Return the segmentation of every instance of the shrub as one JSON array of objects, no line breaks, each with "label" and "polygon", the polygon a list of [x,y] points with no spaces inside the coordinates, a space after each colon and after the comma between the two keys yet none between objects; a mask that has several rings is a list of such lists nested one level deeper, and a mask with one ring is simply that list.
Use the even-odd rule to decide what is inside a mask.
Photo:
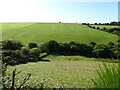
[{"label": "shrub", "polygon": [[116,50],[115,52],[114,50],[114,54],[117,59],[120,59],[120,51]]},{"label": "shrub", "polygon": [[30,50],[30,54],[31,54],[37,57],[40,55],[41,51],[39,48],[33,48]]},{"label": "shrub", "polygon": [[95,29],[95,26],[91,27],[94,29]]},{"label": "shrub", "polygon": [[52,52],[57,52],[58,51],[60,47],[59,43],[53,40],[51,40],[47,42],[42,44],[40,47],[40,48],[42,51],[43,52],[51,53]]},{"label": "shrub", "polygon": [[11,58],[13,57],[7,56],[6,56],[3,61],[4,62],[8,65],[15,65],[19,63]]},{"label": "shrub", "polygon": [[39,48],[32,48],[30,51],[30,59],[31,57],[30,61],[38,61],[39,59],[39,58],[41,51]]},{"label": "shrub", "polygon": [[90,46],[86,44],[79,44],[78,47],[80,49],[78,49],[81,55],[87,56],[91,56],[92,54],[92,50],[94,49]]},{"label": "shrub", "polygon": [[106,31],[106,27],[105,28],[104,26],[103,31]]},{"label": "shrub", "polygon": [[28,43],[28,46],[30,49],[38,47],[36,43]]},{"label": "shrub", "polygon": [[10,65],[14,65],[20,63],[21,57],[22,59],[21,52],[18,50],[15,51],[11,50],[4,50],[6,51],[2,51],[2,61]]},{"label": "shrub", "polygon": [[97,30],[100,30],[100,27],[97,27]]},{"label": "shrub", "polygon": [[21,53],[24,55],[29,55],[29,49],[26,47],[22,47],[21,49]]},{"label": "shrub", "polygon": [[93,47],[97,44],[94,42],[90,42],[90,46]]},{"label": "shrub", "polygon": [[5,50],[20,50],[23,45],[21,42],[9,40],[4,40],[6,41],[2,41],[2,49]]},{"label": "shrub", "polygon": [[110,47],[109,49],[106,45],[100,44],[101,45],[96,45],[93,49],[92,53],[93,51],[93,53],[96,57],[107,58],[111,58],[111,55],[113,55],[110,49]]}]

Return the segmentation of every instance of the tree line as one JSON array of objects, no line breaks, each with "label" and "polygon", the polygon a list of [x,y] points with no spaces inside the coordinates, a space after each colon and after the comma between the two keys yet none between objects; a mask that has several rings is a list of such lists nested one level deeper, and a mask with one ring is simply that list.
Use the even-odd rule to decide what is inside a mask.
[{"label": "tree line", "polygon": [[120,21],[117,22],[115,21],[108,23],[92,23],[94,24],[88,23],[82,23],[82,25],[113,25],[116,26],[114,25],[119,26],[120,25]]},{"label": "tree line", "polygon": [[[24,45],[20,42],[18,41],[8,40],[4,40],[6,41],[2,41],[2,62],[7,64],[8,65],[14,65],[23,63],[32,62],[41,61],[43,58],[52,53],[66,55],[79,55],[88,57],[101,58],[109,58],[120,59],[120,46],[119,44],[115,44],[111,42],[110,41],[107,45],[101,44],[99,44],[99,45],[94,42],[92,42],[89,44],[85,44],[79,43],[72,41],[71,41],[67,43],[60,43],[54,40],[51,40],[42,44],[38,45],[37,43],[28,43],[28,45]],[[119,40],[118,42],[120,42]]]},{"label": "tree line", "polygon": [[88,26],[88,27],[94,29],[107,32],[110,33],[115,34],[119,36],[120,34],[120,28],[109,28],[109,29],[105,27],[101,28],[99,26],[97,27],[89,25]]}]

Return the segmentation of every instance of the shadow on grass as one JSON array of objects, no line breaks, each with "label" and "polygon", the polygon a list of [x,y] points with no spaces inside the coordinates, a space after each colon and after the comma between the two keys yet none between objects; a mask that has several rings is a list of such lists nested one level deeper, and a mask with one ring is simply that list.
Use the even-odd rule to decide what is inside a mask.
[{"label": "shadow on grass", "polygon": [[50,62],[50,60],[46,59],[41,59],[40,62]]}]

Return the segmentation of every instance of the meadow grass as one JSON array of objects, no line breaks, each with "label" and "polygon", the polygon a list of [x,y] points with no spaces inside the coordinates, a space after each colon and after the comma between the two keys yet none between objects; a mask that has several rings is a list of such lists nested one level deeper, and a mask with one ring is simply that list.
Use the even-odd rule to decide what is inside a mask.
[{"label": "meadow grass", "polygon": [[118,65],[113,64],[111,65],[108,63],[109,64],[103,63],[103,65],[99,65],[99,70],[97,70],[97,76],[96,74],[94,81],[93,79],[94,84],[94,87],[97,88],[118,88],[119,82],[119,71],[120,73]]},{"label": "meadow grass", "polygon": [[106,44],[111,41],[112,42],[116,42],[118,38],[118,36],[105,32],[92,29],[84,25],[78,24],[73,24],[57,23],[3,23],[2,26],[2,40],[11,39],[20,41],[25,44],[29,43],[30,42],[35,42],[39,44],[43,42],[45,42],[51,40],[55,40],[59,42],[65,42],[74,41],[80,43],[90,43],[91,41],[95,42],[99,44]]},{"label": "meadow grass", "polygon": [[[62,84],[64,88],[93,88],[94,86],[93,82],[92,80],[97,73],[95,71],[99,69],[99,64],[100,66],[103,62],[93,58],[88,58],[80,56],[64,56],[54,55],[50,55],[44,60],[50,60],[50,62],[41,61],[39,62],[34,63],[32,62],[26,64],[22,64],[14,66],[8,66],[8,71],[6,72],[12,72],[16,67],[17,71],[22,71],[20,75],[17,76],[20,81],[23,77],[24,76],[29,72],[33,73],[32,74],[31,78],[28,83],[28,84],[32,82],[33,84],[36,83],[40,85],[41,81],[42,82],[48,87],[60,87]],[[108,63],[107,61],[106,63]]]}]

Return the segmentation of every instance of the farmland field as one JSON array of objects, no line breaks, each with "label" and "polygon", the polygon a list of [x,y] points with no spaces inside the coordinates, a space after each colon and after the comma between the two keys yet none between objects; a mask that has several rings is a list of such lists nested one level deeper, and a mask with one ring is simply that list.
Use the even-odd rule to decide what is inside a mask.
[{"label": "farmland field", "polygon": [[[59,87],[63,86],[65,88],[94,88],[93,82],[92,80],[96,74],[96,72],[95,72],[99,67],[99,65],[103,65],[103,61],[107,61],[108,59],[101,59],[89,58],[81,56],[75,55],[77,56],[69,56],[57,55],[53,54],[44,58],[43,57],[44,61],[32,62],[30,62],[26,64],[22,64],[13,66],[8,66],[7,74],[8,73],[12,73],[12,72],[16,67],[17,71],[22,71],[17,77],[18,81],[17,82],[20,80],[21,81],[26,74],[30,72],[32,75],[28,83],[30,86],[34,85],[34,83],[39,84],[42,82],[48,87]],[[65,23],[3,23],[2,26],[2,40],[7,40],[11,39],[13,40],[17,40],[23,43],[23,44],[27,44],[31,42],[35,42],[38,44],[51,40],[55,40],[58,42],[65,42],[74,41],[80,43],[85,43],[87,44],[91,42],[95,42],[98,44],[107,44],[108,42],[112,42],[116,43],[117,39],[118,41],[118,36],[116,35],[101,31],[96,30],[88,27],[84,25],[79,24]],[[109,61],[104,63],[108,63],[113,64],[109,62],[114,61],[116,60],[109,60]]]},{"label": "farmland field", "polygon": [[102,44],[106,44],[111,41],[112,42],[116,42],[118,38],[116,35],[110,34],[109,33],[95,30],[83,25],[79,24],[73,24],[57,23],[3,23],[2,26],[2,39],[4,40],[9,39],[18,40],[25,44],[29,43],[30,42],[35,42],[39,44],[40,43],[45,42],[49,40],[55,40],[59,42],[63,42],[74,41],[82,43],[90,43],[91,41],[95,42],[99,44],[102,43]]},{"label": "farmland field", "polygon": [[23,64],[14,66],[10,66],[8,67],[8,71],[9,73],[16,68],[18,72],[19,71],[22,71],[20,75],[16,76],[21,80],[28,72],[31,72],[32,74],[30,81],[30,82],[34,82],[37,81],[40,85],[40,81],[42,81],[44,82],[46,86],[51,87],[60,87],[61,84],[64,85],[64,88],[84,88],[89,87],[87,88],[93,87],[93,84],[91,78],[92,80],[95,74],[96,74],[95,70],[96,70],[100,67],[98,66],[104,63],[96,59],[92,58],[87,58],[80,56],[65,56],[51,55],[44,59],[46,60],[50,60],[50,62],[40,61],[42,62],[31,63]]}]

